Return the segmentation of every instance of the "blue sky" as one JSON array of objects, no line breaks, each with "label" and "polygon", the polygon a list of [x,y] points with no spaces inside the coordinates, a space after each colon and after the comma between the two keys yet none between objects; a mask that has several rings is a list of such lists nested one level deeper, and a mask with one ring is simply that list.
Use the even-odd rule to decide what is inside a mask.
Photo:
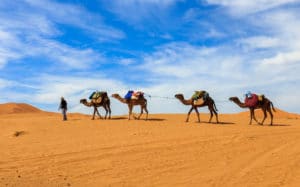
[{"label": "blue sky", "polygon": [[[214,99],[221,113],[244,111],[228,101],[228,97],[237,96],[242,99],[245,92],[249,90],[261,94],[265,94],[278,107],[286,111],[300,113],[300,41],[300,0],[253,0],[249,1],[231,0],[116,0],[112,1],[100,0],[71,0],[61,1],[39,0],[2,0],[0,6],[0,102],[23,102],[35,105],[44,110],[57,111],[60,97],[64,96],[69,104],[70,112],[78,112],[91,113],[90,109],[79,104],[79,99],[88,97],[93,90],[107,91],[110,95],[116,92],[123,96],[129,90],[141,90],[152,96],[170,97],[170,99],[155,97],[149,98],[149,113],[171,113],[178,112],[185,113],[189,108],[173,98],[175,93],[182,93],[189,98],[195,90],[207,90]],[[112,98],[112,114],[127,114],[127,107]]]}]

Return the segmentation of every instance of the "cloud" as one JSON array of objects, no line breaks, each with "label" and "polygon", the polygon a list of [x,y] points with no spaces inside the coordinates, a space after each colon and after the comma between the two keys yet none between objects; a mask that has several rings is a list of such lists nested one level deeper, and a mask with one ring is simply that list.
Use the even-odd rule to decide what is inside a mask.
[{"label": "cloud", "polygon": [[[151,25],[152,27],[159,28],[163,27],[166,28],[165,26],[168,25],[170,26],[173,18],[168,16],[170,10],[174,4],[175,6],[178,1],[179,2],[183,0],[166,0],[162,1],[156,0],[126,0],[124,1],[114,1],[106,2],[105,7],[106,5],[107,9],[116,15],[122,20],[129,24],[134,26],[139,29],[146,30],[145,28]],[[147,21],[147,25],[143,24]]]},{"label": "cloud", "polygon": [[253,36],[255,37],[242,38],[237,41],[238,45],[246,46],[252,49],[257,49],[270,48],[279,47],[280,45],[280,40],[277,38],[266,36]]},{"label": "cloud", "polygon": [[280,53],[275,56],[271,58],[265,59],[263,59],[262,64],[265,65],[286,65],[291,64],[300,63],[300,51],[294,51],[296,52]]},{"label": "cloud", "polygon": [[240,15],[238,16],[245,15],[260,12],[278,7],[285,5],[294,3],[298,3],[298,0],[255,0],[249,1],[231,0],[206,0],[206,2],[210,4],[222,6],[229,9],[230,13],[234,15]]},{"label": "cloud", "polygon": [[[1,24],[0,29],[0,39],[6,42],[1,42],[0,47],[0,68],[4,68],[7,63],[29,57],[38,57],[42,56],[46,59],[52,59],[66,65],[67,67],[76,69],[89,67],[96,61],[98,62],[103,60],[103,57],[92,49],[88,48],[74,47],[67,44],[68,42],[61,41],[56,38],[64,34],[59,24],[70,25],[74,26],[82,32],[88,32],[88,37],[97,38],[97,42],[104,41],[119,40],[125,37],[123,32],[105,24],[102,20],[100,16],[91,13],[79,6],[69,4],[46,1],[27,0],[27,1],[17,3],[17,2],[6,1],[2,2],[7,6],[0,6],[0,20]],[[9,8],[16,7],[13,12]]]},{"label": "cloud", "polygon": [[102,18],[99,14],[95,14],[88,11],[82,7],[78,5],[74,5],[66,3],[60,3],[46,0],[42,1],[36,0],[26,0],[26,2],[34,8],[40,14],[45,16],[55,23],[61,23],[69,25],[73,25],[84,30],[89,31],[89,34],[95,35],[98,39],[102,41],[107,40],[118,40],[124,38],[125,36],[123,32],[119,30],[105,24]]}]

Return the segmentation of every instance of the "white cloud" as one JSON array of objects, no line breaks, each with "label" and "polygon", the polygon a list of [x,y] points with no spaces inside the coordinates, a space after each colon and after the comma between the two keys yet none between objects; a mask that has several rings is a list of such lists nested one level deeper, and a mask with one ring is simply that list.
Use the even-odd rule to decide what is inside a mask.
[{"label": "white cloud", "polygon": [[121,19],[132,25],[133,25],[139,28],[143,28],[146,21],[149,26],[150,23],[153,27],[160,25],[160,27],[165,24],[170,24],[171,19],[165,23],[167,16],[169,12],[168,10],[176,3],[183,0],[130,0],[126,0],[124,1],[112,1],[106,2],[106,5],[108,9],[109,10],[115,14]]},{"label": "white cloud", "polygon": [[245,15],[259,12],[274,8],[291,3],[296,3],[300,1],[296,0],[253,0],[249,1],[233,0],[205,0],[208,2],[206,3],[213,4],[223,6],[229,9],[232,14],[237,15]]},{"label": "white cloud", "polygon": [[272,48],[277,47],[281,45],[280,42],[281,41],[277,38],[265,36],[253,36],[255,37],[243,38],[238,40],[237,42],[240,46],[241,45],[248,47],[252,49],[270,48]]},{"label": "white cloud", "polygon": [[300,64],[300,51],[293,51],[295,52],[280,53],[275,56],[271,58],[265,59],[262,60],[262,64],[265,65],[284,65],[293,64],[297,63]]},{"label": "white cloud", "polygon": [[57,23],[61,23],[75,26],[87,31],[91,34],[98,38],[98,40],[102,41],[107,40],[118,40],[124,38],[125,36],[123,32],[119,30],[109,26],[105,24],[101,16],[100,15],[89,12],[85,9],[83,7],[65,3],[60,3],[46,0],[42,1],[36,0],[27,0],[25,1],[37,10],[39,14],[47,16],[52,22]]},{"label": "white cloud", "polygon": [[[86,48],[85,49],[72,47],[62,42],[60,42],[54,38],[63,34],[58,28],[57,23],[71,25],[89,33],[89,36],[96,38],[98,42],[103,41],[118,40],[124,38],[124,33],[105,24],[102,20],[100,16],[87,12],[84,8],[75,5],[46,1],[27,0],[27,1],[18,3],[6,1],[2,2],[7,6],[0,6],[0,20],[1,24],[0,29],[0,40],[5,42],[0,42],[0,68],[4,68],[8,62],[21,59],[28,57],[38,57],[42,56],[46,59],[51,59],[63,63],[68,67],[78,69],[85,68],[89,68],[95,61],[99,62],[103,61],[103,57],[92,49]],[[13,7],[18,7],[12,11],[9,9]]]}]

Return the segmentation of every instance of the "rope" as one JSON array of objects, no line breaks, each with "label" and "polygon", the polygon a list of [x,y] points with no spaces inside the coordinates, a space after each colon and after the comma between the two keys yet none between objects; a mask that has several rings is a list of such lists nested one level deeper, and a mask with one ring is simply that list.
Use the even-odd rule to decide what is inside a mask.
[{"label": "rope", "polygon": [[[163,96],[152,95],[145,93],[144,92],[144,96],[145,96],[151,99],[154,98],[165,99],[172,100],[176,100],[176,98],[175,97]],[[217,103],[224,103],[228,102],[228,100],[213,100]],[[109,95],[110,99],[111,98],[113,97]]]},{"label": "rope", "polygon": [[150,98],[151,100],[151,98],[155,98],[168,99],[176,99],[172,97],[162,96],[157,96],[146,94],[144,92],[144,95]]}]

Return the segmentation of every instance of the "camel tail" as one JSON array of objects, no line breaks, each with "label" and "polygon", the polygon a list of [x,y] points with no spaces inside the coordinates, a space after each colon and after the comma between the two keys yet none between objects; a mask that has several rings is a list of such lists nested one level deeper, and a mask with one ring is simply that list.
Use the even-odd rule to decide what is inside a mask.
[{"label": "camel tail", "polygon": [[218,110],[216,107],[216,106],[214,101],[213,104],[215,111],[219,111]]},{"label": "camel tail", "polygon": [[271,107],[274,112],[276,112],[275,108],[272,102],[270,102]]}]

